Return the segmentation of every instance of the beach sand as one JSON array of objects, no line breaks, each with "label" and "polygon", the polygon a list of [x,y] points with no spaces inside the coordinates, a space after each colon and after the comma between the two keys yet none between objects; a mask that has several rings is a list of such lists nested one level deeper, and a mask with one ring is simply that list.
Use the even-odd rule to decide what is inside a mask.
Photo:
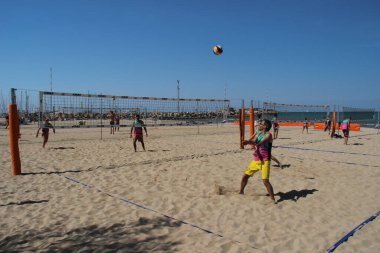
[{"label": "beach sand", "polygon": [[[275,140],[273,153],[286,167],[282,169],[272,164],[270,178],[278,204],[271,203],[258,172],[249,181],[243,196],[238,194],[241,178],[252,157],[252,152],[247,145],[245,150],[239,150],[239,135],[237,126],[227,124],[205,126],[148,128],[149,137],[145,138],[147,151],[143,152],[138,142],[138,152],[134,152],[128,129],[124,128],[111,137],[108,129],[104,129],[100,140],[100,129],[57,129],[56,134],[51,133],[46,148],[42,149],[42,137],[36,138],[36,126],[22,127],[20,145],[23,175],[11,177],[11,167],[8,132],[4,129],[0,130],[1,167],[0,202],[0,252],[209,252],[324,252],[359,224],[380,210],[380,136],[375,129],[364,129],[360,132],[352,132],[347,146],[343,145],[343,139],[330,139],[325,132],[310,130],[308,135],[297,127],[281,127],[279,133],[279,139]],[[380,216],[365,226],[337,248],[334,252],[380,252]]]}]

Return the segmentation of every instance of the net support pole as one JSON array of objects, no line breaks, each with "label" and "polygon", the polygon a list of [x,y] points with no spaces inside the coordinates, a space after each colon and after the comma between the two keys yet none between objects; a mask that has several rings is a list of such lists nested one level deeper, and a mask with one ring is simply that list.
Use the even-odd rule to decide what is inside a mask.
[{"label": "net support pole", "polygon": [[378,123],[377,121],[378,126],[378,130],[377,134],[379,134],[380,132],[380,108],[378,111]]},{"label": "net support pole", "polygon": [[245,113],[244,104],[244,100],[242,100],[242,108],[240,109],[239,118],[239,122],[240,138],[240,149],[244,149],[243,140],[244,142],[245,125]]},{"label": "net support pole", "polygon": [[331,135],[330,135],[332,139],[334,137],[336,126],[336,116],[335,107],[334,110],[332,114],[331,129]]},{"label": "net support pole", "polygon": [[341,122],[339,111],[340,111],[339,104],[337,107],[336,121],[338,125],[336,128],[337,128],[337,133],[339,136],[339,132],[340,128],[339,122]]},{"label": "net support pole", "polygon": [[253,101],[251,99],[250,109],[249,111],[250,115],[250,136],[251,138],[254,134],[254,114]]},{"label": "net support pole", "polygon": [[[336,117],[337,115],[336,120],[338,123],[340,120],[340,118],[339,109],[340,111],[339,106],[338,104],[337,108],[336,112],[337,110],[337,114]],[[339,129],[338,130],[339,132]]]},{"label": "net support pole", "polygon": [[100,138],[101,137],[100,139],[102,140],[103,134],[103,130],[102,132],[103,126],[103,110],[102,97],[100,100],[100,112],[101,116],[100,123],[101,124],[100,129],[101,134]]},{"label": "net support pole", "polygon": [[16,102],[15,95],[15,89],[11,89],[12,95],[12,104],[9,105],[9,127],[10,145],[10,149],[12,165],[12,176],[20,175],[21,173],[21,165],[18,142],[20,135],[19,120]]},{"label": "net support pole", "polygon": [[38,122],[38,127],[41,128],[43,119],[43,109],[44,111],[43,103],[44,105],[43,100],[43,92],[39,92],[39,107]]},{"label": "net support pole", "polygon": [[[250,108],[249,112],[250,118],[249,117],[250,127],[250,139],[254,134],[254,114],[253,101],[251,100]],[[254,145],[251,145],[252,150],[254,147]]]}]

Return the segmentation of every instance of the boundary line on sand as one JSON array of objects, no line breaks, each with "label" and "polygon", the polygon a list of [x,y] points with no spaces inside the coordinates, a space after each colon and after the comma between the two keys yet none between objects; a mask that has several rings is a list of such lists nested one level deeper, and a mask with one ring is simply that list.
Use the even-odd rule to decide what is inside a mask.
[{"label": "boundary line on sand", "polygon": [[326,251],[329,253],[331,253],[332,252],[343,243],[345,242],[359,230],[367,224],[375,219],[380,215],[380,211],[379,210],[376,214],[370,217],[366,220],[360,224],[351,231],[348,233],[331,247]]},{"label": "boundary line on sand", "polygon": [[222,238],[224,238],[235,243],[244,244],[251,248],[255,249],[259,249],[255,247],[245,243],[232,239],[231,239],[208,229],[203,228],[195,224],[182,220],[178,219],[156,210],[142,205],[134,202],[126,198],[124,198],[114,195],[94,186],[84,183],[76,179],[66,176],[61,176],[68,180],[74,183],[82,186],[88,188],[92,188],[96,190],[101,193],[113,198],[120,200],[128,204],[130,204],[148,211],[156,213],[165,217],[169,219],[174,220],[186,225],[189,225],[202,231],[216,236]]},{"label": "boundary line on sand", "polygon": [[380,166],[374,165],[362,164],[351,162],[337,161],[321,159],[305,158],[303,158],[295,156],[280,155],[278,156],[282,156],[292,158],[303,160],[309,160],[318,161],[322,161],[332,163],[338,163],[352,165],[356,165],[366,167],[375,167],[380,168]]},{"label": "boundary line on sand", "polygon": [[277,148],[292,149],[300,150],[311,151],[323,152],[332,153],[350,154],[355,155],[371,156],[375,156],[376,157],[380,156],[380,155],[374,154],[357,153],[349,152],[340,151],[328,150],[315,149],[309,148],[294,147],[286,146],[273,146],[273,148]]}]

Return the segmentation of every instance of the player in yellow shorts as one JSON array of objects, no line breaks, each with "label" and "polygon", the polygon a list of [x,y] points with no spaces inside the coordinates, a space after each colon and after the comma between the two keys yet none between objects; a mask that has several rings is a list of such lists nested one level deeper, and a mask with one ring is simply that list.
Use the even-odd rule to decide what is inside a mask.
[{"label": "player in yellow shorts", "polygon": [[252,176],[256,173],[256,172],[261,171],[261,175],[262,179],[269,179],[270,167],[270,161],[257,161],[253,160],[250,164],[245,172],[245,174],[251,177]]},{"label": "player in yellow shorts", "polygon": [[270,171],[271,153],[273,139],[270,131],[272,123],[268,120],[264,120],[259,123],[258,128],[259,131],[247,141],[243,141],[244,145],[253,145],[254,151],[254,160],[250,164],[244,174],[242,178],[241,183],[240,194],[244,194],[244,189],[248,183],[248,179],[258,171],[261,171],[262,180],[270,196],[274,203],[276,203],[274,196],[273,188],[269,180]]}]

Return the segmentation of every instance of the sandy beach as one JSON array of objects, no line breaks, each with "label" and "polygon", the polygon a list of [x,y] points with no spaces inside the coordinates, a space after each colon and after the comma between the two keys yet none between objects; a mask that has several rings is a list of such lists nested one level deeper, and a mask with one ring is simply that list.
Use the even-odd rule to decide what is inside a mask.
[{"label": "sandy beach", "polygon": [[[55,134],[51,133],[46,148],[42,149],[42,137],[36,138],[36,126],[24,126],[21,130],[20,150],[23,176],[11,176],[11,167],[8,130],[0,129],[1,166],[0,201],[0,252],[231,252],[280,252],[284,253],[305,252],[324,252],[355,227],[380,210],[380,136],[375,129],[364,129],[360,132],[352,132],[347,146],[343,145],[343,139],[330,139],[324,131],[310,130],[308,135],[297,127],[281,127],[279,133],[279,138],[274,141],[273,153],[286,167],[282,169],[272,164],[270,178],[278,204],[272,204],[258,173],[249,180],[244,195],[238,194],[241,177],[252,159],[252,150],[247,146],[245,150],[239,149],[239,135],[237,125],[220,125],[148,128],[149,137],[145,138],[147,151],[143,152],[138,142],[138,152],[134,152],[128,129],[124,128],[111,137],[108,129],[104,129],[100,140],[100,129],[57,129]],[[358,231],[344,243],[333,252],[380,252],[380,218],[378,217]]]}]

